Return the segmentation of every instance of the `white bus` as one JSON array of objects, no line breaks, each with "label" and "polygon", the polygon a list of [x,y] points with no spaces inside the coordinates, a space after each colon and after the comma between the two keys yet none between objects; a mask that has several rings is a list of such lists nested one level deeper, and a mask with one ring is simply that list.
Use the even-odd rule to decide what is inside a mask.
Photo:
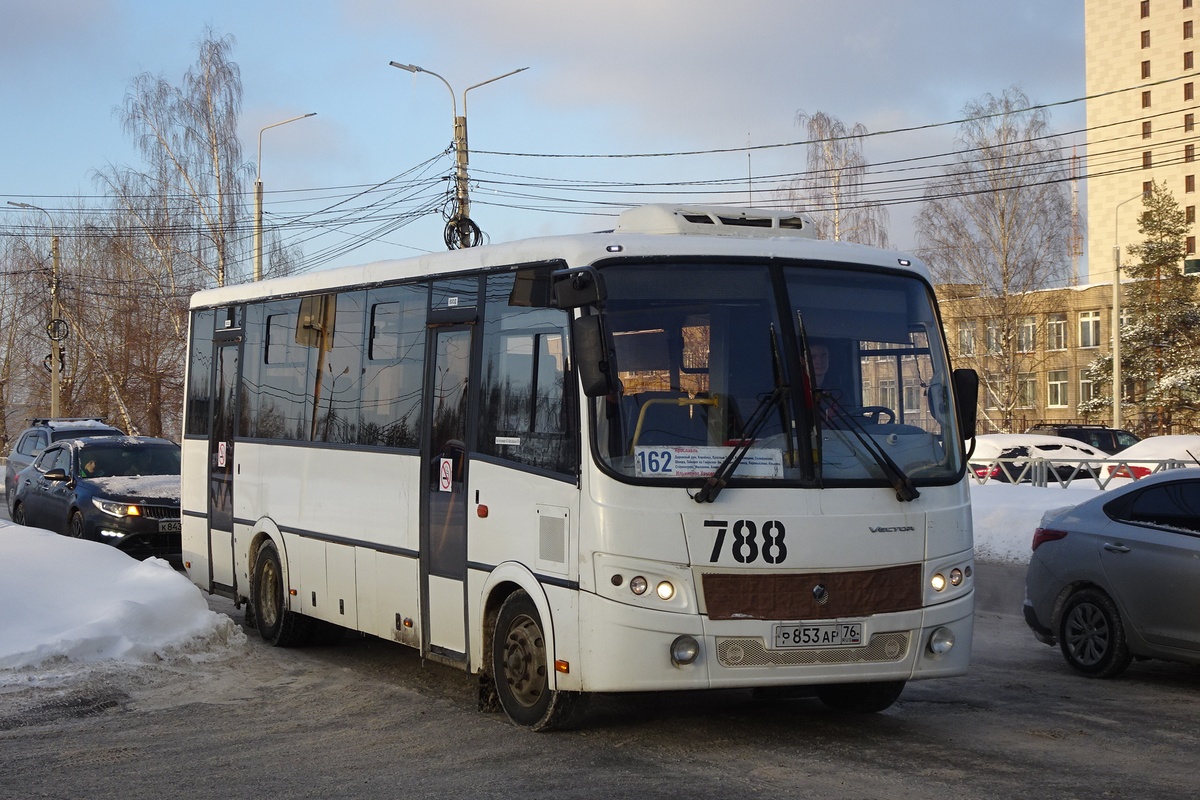
[{"label": "white bus", "polygon": [[183,556],[191,579],[203,590],[234,599],[272,645],[296,645],[348,629],[411,645],[425,657],[479,675],[481,710],[503,710],[515,723],[539,730],[568,725],[591,693],[746,687],[784,694],[811,694],[839,710],[878,711],[893,703],[908,680],[964,674],[973,634],[973,541],[962,443],[974,435],[975,373],[950,369],[935,299],[925,268],[895,252],[812,239],[808,221],[794,215],[726,208],[647,206],[624,213],[613,231],[521,241],[202,291],[192,298],[183,452]]}]

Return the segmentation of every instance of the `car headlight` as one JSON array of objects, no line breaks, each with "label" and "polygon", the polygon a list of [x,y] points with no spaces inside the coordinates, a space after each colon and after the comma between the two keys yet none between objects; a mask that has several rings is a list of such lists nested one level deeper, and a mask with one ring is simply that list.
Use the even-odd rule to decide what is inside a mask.
[{"label": "car headlight", "polygon": [[101,499],[93,497],[92,502],[103,513],[116,517],[121,518],[129,516],[140,516],[140,510],[138,505]]}]

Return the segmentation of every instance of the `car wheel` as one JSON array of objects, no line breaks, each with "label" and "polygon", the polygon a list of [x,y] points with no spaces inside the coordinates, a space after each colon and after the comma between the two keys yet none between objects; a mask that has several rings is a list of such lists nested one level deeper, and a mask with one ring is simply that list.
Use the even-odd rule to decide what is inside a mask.
[{"label": "car wheel", "polygon": [[890,707],[899,697],[905,686],[905,681],[838,684],[822,686],[817,689],[817,697],[828,707],[836,711],[847,713],[878,713]]},{"label": "car wheel", "polygon": [[68,534],[73,538],[81,539],[84,538],[85,530],[84,520],[82,514],[78,511],[73,511],[69,517],[68,528]]},{"label": "car wheel", "polygon": [[1069,665],[1084,675],[1101,678],[1116,676],[1125,670],[1132,660],[1120,615],[1113,600],[1102,591],[1090,588],[1074,592],[1067,601],[1062,613],[1059,626],[1060,649]]},{"label": "car wheel", "polygon": [[275,545],[271,542],[266,542],[259,551],[255,563],[251,585],[251,602],[255,622],[262,637],[268,644],[281,647],[301,646],[310,640],[313,628],[312,619],[291,611],[286,607],[284,583],[282,577],[281,561]]},{"label": "car wheel", "polygon": [[538,731],[564,729],[574,724],[586,708],[586,695],[575,692],[555,691],[551,689],[551,663],[539,614],[533,602],[524,591],[517,591],[506,599],[499,612],[492,647],[492,665],[495,690],[501,707],[513,723]]},{"label": "car wheel", "polygon": [[13,523],[19,525],[26,525],[23,504],[15,502],[10,514],[10,518]]}]

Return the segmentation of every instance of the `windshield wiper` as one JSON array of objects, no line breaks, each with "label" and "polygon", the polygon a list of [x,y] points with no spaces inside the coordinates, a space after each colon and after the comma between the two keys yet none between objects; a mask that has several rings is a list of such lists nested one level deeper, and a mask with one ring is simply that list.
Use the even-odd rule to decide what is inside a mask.
[{"label": "windshield wiper", "polygon": [[918,498],[920,494],[911,479],[897,463],[892,459],[878,442],[868,434],[859,419],[848,412],[828,393],[821,393],[818,403],[833,413],[833,420],[846,425],[838,430],[849,430],[881,469],[894,490],[899,501],[907,502]]},{"label": "windshield wiper", "polygon": [[776,386],[771,394],[764,398],[755,409],[745,427],[738,443],[729,453],[692,499],[699,503],[714,501],[726,484],[741,462],[770,416],[775,406],[786,398],[789,391],[788,386]]},{"label": "windshield wiper", "polygon": [[744,426],[741,438],[738,443],[730,452],[693,498],[697,502],[713,502],[720,493],[741,462],[770,416],[771,411],[778,405],[781,410],[781,421],[786,439],[786,452],[791,452],[793,435],[784,402],[789,393],[789,388],[783,381],[783,372],[776,329],[773,323],[769,326],[769,332],[775,389],[759,403]]}]

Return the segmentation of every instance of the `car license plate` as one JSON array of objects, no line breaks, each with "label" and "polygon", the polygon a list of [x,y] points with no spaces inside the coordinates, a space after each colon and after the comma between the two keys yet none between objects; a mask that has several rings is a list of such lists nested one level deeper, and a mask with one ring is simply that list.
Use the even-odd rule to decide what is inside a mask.
[{"label": "car license plate", "polygon": [[159,522],[159,532],[181,532],[181,520],[163,520]]},{"label": "car license plate", "polygon": [[775,623],[773,627],[774,649],[833,647],[850,647],[862,645],[863,626],[861,622],[805,623]]}]

